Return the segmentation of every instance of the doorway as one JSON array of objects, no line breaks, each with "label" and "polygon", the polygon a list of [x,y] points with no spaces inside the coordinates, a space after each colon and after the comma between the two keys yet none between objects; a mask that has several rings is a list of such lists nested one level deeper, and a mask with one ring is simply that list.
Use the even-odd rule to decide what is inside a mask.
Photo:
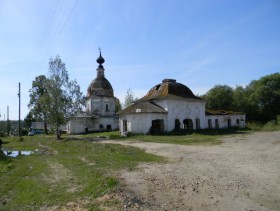
[{"label": "doorway", "polygon": [[150,130],[150,133],[153,134],[159,134],[164,132],[164,120],[162,119],[155,119],[157,120],[152,120],[152,126]]},{"label": "doorway", "polygon": [[193,128],[193,123],[192,119],[184,119],[183,122],[183,129],[185,129],[192,130]]}]

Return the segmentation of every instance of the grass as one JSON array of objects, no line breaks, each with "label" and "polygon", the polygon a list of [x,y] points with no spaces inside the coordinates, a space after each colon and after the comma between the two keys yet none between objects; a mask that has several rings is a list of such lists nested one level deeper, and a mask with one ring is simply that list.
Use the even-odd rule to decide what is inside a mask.
[{"label": "grass", "polygon": [[[29,156],[20,156],[16,158],[10,158],[0,153],[0,210],[37,210],[43,207],[60,206],[79,200],[87,201],[82,206],[92,210],[99,210],[99,205],[96,199],[115,190],[120,185],[115,176],[117,171],[124,168],[132,171],[139,162],[166,162],[163,158],[147,153],[137,148],[111,144],[94,143],[90,140],[100,137],[111,139],[128,141],[137,141],[178,144],[186,145],[215,144],[220,144],[220,139],[227,135],[233,135],[242,133],[243,131],[231,129],[229,130],[215,130],[183,131],[163,134],[161,135],[142,135],[132,134],[128,137],[121,137],[118,131],[74,136],[62,135],[63,141],[57,141],[54,136],[41,136],[25,137],[20,142],[18,137],[10,137],[2,138],[3,142],[3,148],[11,150],[33,150],[35,153]],[[249,130],[256,130],[257,127],[249,124],[245,132]],[[269,129],[277,127],[273,125],[265,125]],[[263,125],[259,130],[263,130]],[[118,203],[114,201],[114,205]]]},{"label": "grass", "polygon": [[88,138],[103,137],[109,139],[117,140],[132,141],[142,141],[146,142],[165,143],[185,145],[193,145],[208,144],[213,145],[221,143],[220,139],[226,135],[238,134],[244,132],[244,131],[233,129],[224,129],[220,130],[208,129],[210,130],[189,131],[185,130],[176,132],[165,133],[158,135],[131,134],[126,137],[122,137],[118,131],[107,132],[105,133],[95,133],[84,135],[78,136],[81,138]]},{"label": "grass", "polygon": [[93,143],[88,141],[64,141],[56,141],[54,137],[50,136],[35,136],[33,137],[24,137],[24,141],[18,141],[18,138],[3,138],[4,143],[2,147],[17,150],[36,150],[35,153],[29,156],[20,156],[16,158],[10,158],[0,154],[0,210],[37,210],[43,207],[62,205],[79,200],[86,200],[87,202],[84,206],[93,210],[99,210],[98,205],[94,203],[96,198],[112,191],[119,186],[118,181],[114,176],[116,171],[123,168],[132,169],[140,162],[164,162],[164,158],[146,153],[142,150],[132,147],[125,147],[120,145],[110,144]]},{"label": "grass", "polygon": [[127,137],[126,140],[133,141],[141,141],[148,142],[163,143],[176,144],[185,145],[189,145],[208,144],[219,144],[220,142],[219,138],[220,136],[203,135],[195,133],[194,134],[188,135],[174,136],[176,135],[132,135],[131,137]]},{"label": "grass", "polygon": [[249,122],[247,123],[247,127],[249,130],[256,131],[278,131],[280,130],[280,126],[279,122],[277,125],[276,121],[272,121],[274,120],[267,122],[268,123],[254,122]]}]

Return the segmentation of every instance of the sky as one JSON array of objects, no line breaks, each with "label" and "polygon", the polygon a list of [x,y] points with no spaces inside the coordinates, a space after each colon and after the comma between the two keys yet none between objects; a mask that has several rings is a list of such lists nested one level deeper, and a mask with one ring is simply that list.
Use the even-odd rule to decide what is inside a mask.
[{"label": "sky", "polygon": [[110,82],[114,90],[114,95],[123,102],[129,87],[137,98],[143,97],[153,87],[166,78],[176,79],[180,83],[185,84],[197,95],[204,94],[216,85],[228,85],[232,87],[248,85],[252,81],[273,73],[280,72],[280,0],[122,0],[0,0],[0,120],[7,119],[7,106],[9,106],[9,120],[19,120],[19,111],[18,84],[21,83],[21,120],[29,113],[29,91],[36,76],[43,75],[48,75],[48,65],[49,59],[59,55],[66,66],[70,79],[77,81],[85,95],[90,82],[96,77],[97,64],[96,59],[99,55],[98,47],[101,49],[104,60],[105,76]]}]

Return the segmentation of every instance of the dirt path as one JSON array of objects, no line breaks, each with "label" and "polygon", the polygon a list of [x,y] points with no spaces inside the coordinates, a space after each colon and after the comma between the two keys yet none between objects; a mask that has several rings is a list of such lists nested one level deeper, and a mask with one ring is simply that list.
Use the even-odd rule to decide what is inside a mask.
[{"label": "dirt path", "polygon": [[[166,164],[143,164],[139,165],[136,171],[127,171],[123,170],[119,175],[121,180],[125,185],[126,191],[132,194],[142,202],[135,207],[133,203],[125,205],[126,210],[161,210],[271,210],[280,210],[280,131],[275,132],[260,132],[247,135],[230,136],[224,139],[222,145],[212,146],[188,146],[138,142],[126,142],[118,141],[118,144],[134,146],[144,149],[148,152],[167,157],[171,161]],[[106,141],[106,143],[116,143],[116,141]]]}]

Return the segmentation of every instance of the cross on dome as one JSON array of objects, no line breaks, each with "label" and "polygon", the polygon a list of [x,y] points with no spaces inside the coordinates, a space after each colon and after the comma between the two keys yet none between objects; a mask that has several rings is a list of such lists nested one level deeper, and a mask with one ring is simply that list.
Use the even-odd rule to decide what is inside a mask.
[{"label": "cross on dome", "polygon": [[100,64],[98,65],[102,65],[105,61],[106,60],[102,57],[101,52],[101,48],[98,48],[98,49],[100,52],[100,54],[96,61],[98,63]]}]

